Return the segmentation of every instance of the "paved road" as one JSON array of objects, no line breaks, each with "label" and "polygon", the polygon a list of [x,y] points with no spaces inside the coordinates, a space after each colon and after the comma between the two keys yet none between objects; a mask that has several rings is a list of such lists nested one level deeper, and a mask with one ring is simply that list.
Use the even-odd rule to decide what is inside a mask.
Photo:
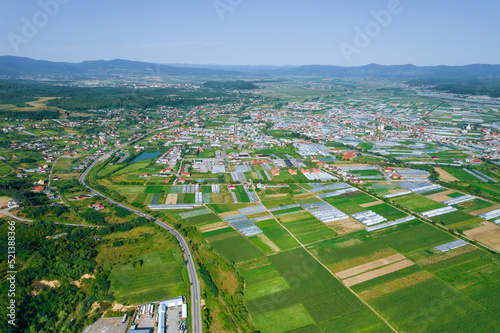
[{"label": "paved road", "polygon": [[80,184],[96,195],[105,199],[108,203],[113,204],[128,210],[136,215],[153,220],[156,224],[165,229],[174,235],[180,244],[186,260],[191,287],[191,312],[193,333],[202,333],[200,294],[200,288],[198,280],[197,273],[194,262],[191,255],[190,250],[184,238],[174,229],[160,220],[156,219],[149,215],[118,203],[98,192],[86,185],[85,179],[91,169],[98,163],[105,160],[120,149],[136,140],[130,142],[125,144],[111,152],[104,155],[94,161],[82,174],[79,179]]}]

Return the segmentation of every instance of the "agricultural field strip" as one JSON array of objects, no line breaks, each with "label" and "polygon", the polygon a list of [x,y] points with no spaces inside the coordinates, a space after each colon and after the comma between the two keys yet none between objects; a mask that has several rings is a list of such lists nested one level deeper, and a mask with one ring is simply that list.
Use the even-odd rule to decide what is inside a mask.
[{"label": "agricultural field strip", "polygon": [[404,268],[414,265],[415,263],[408,259],[406,259],[393,263],[387,266],[369,271],[343,280],[344,284],[349,287],[359,284],[390,273],[395,272]]},{"label": "agricultural field strip", "polygon": [[387,294],[390,292],[394,292],[399,290],[419,283],[435,277],[435,275],[426,271],[421,271],[410,275],[394,280],[364,291],[363,291],[358,294],[367,301],[374,299]]},{"label": "agricultural field strip", "polygon": [[394,255],[364,264],[348,269],[335,273],[340,279],[344,279],[378,268],[384,266],[406,259],[404,255],[398,253]]},{"label": "agricultural field strip", "polygon": [[[333,276],[340,282],[343,283],[341,279],[339,278],[324,264],[309,250],[307,248],[304,244],[300,242],[294,234],[290,232],[291,231],[273,215],[271,211],[267,210],[273,217],[279,225],[285,229],[297,242],[304,250],[322,266]],[[347,289],[378,317],[394,332],[398,332],[389,322],[370,305],[348,286],[346,286]]]},{"label": "agricultural field strip", "polygon": [[[480,227],[470,230],[461,236],[470,243],[477,241],[483,246],[494,252],[499,253],[500,251],[500,245],[496,242],[492,242],[490,237],[484,237],[482,234],[480,239],[487,240],[487,244],[480,240],[476,238],[478,233],[473,232],[471,231],[482,227]],[[430,211],[417,213],[416,211],[407,207],[409,210],[421,216],[423,221],[429,223],[431,217],[449,213],[458,210],[451,206],[445,206],[445,207],[434,209]],[[494,218],[500,216],[500,208],[492,210],[491,209],[496,206],[484,208],[487,212],[477,215],[486,220]],[[436,228],[445,230],[450,231],[448,227],[441,225],[437,224]],[[489,201],[483,198],[477,196],[474,198],[489,202]],[[431,200],[439,204],[445,205],[443,203],[439,203],[433,200]],[[427,199],[427,197],[423,196],[421,198]],[[471,237],[471,233],[475,236]],[[474,210],[471,215],[475,213]]]},{"label": "agricultural field strip", "polygon": [[[304,246],[283,224],[275,218],[276,222],[282,226],[300,245],[301,247],[305,248]],[[406,262],[407,261],[402,261],[400,265],[402,265],[406,267],[413,265],[414,264],[410,261]],[[388,324],[386,320],[372,308],[369,306],[370,309],[379,317],[385,322]],[[364,300],[367,297],[363,297],[357,294],[348,287],[349,290],[356,295],[360,299]],[[401,269],[405,267],[400,266],[402,267],[390,267],[396,271]],[[307,252],[314,258],[319,262],[319,260],[306,249]],[[373,278],[375,278],[370,276],[368,280]],[[349,282],[357,282],[353,280]],[[322,264],[324,267],[326,266]],[[389,326],[392,328],[390,325]]]}]

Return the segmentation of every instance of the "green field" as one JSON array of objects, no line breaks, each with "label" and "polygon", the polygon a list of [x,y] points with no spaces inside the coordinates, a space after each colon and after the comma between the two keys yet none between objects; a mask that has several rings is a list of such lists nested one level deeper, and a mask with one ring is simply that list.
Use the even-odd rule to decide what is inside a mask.
[{"label": "green field", "polygon": [[367,208],[365,209],[370,210],[388,219],[388,221],[391,221],[406,217],[409,215],[385,203],[377,205],[375,205]]},{"label": "green field", "polygon": [[444,167],[443,165],[442,169],[461,181],[471,181],[476,182],[480,181],[478,178],[472,175],[460,168]]},{"label": "green field", "polygon": [[437,278],[433,278],[418,284],[401,289],[377,298],[369,302],[375,309],[391,322],[396,329],[403,332],[497,332],[500,323],[499,311],[488,310],[458,291],[452,288]]},{"label": "green field", "polygon": [[278,246],[281,250],[285,250],[299,246],[299,243],[282,227],[274,220],[265,220],[263,221],[256,222],[256,224],[271,241]]},{"label": "green field", "polygon": [[181,269],[183,262],[178,260],[173,260],[171,249],[166,251],[137,257],[136,259],[144,262],[141,268],[136,268],[130,264],[119,264],[113,267],[110,274],[111,285],[110,290],[121,304],[139,304],[150,301],[152,296],[157,300],[175,296],[175,292],[181,290],[186,287],[181,273]]},{"label": "green field", "polygon": [[359,176],[367,176],[382,175],[380,171],[376,170],[354,170],[350,171],[351,174]]},{"label": "green field", "polygon": [[430,250],[435,246],[455,240],[453,236],[426,224],[418,221],[412,221],[393,228],[383,230],[373,233],[369,233],[361,231],[314,244],[307,247],[313,254],[317,255],[322,262],[328,266],[359,257],[371,255],[371,254],[391,248],[405,255],[413,251]]},{"label": "green field", "polygon": [[355,193],[350,193],[343,195],[332,197],[323,199],[337,208],[343,212],[347,214],[352,214],[365,211],[369,208],[364,208],[359,205],[363,204],[377,201],[378,200],[364,193],[359,193],[353,192]]},{"label": "green field", "polygon": [[250,201],[247,194],[242,185],[237,185],[235,190],[234,191],[238,200],[238,202],[245,203],[251,202]]},{"label": "green field", "polygon": [[[267,208],[273,208],[287,205],[291,205],[297,203],[293,199],[287,196],[285,197],[265,198],[262,199],[262,204]],[[317,201],[317,200],[318,199],[314,200]]]},{"label": "green field", "polygon": [[[301,213],[297,218],[289,222],[283,224],[301,243],[306,244],[334,237],[337,235],[334,231],[313,216],[308,213]],[[283,222],[283,217],[279,218],[279,220]]]},{"label": "green field", "polygon": [[254,322],[263,332],[286,332],[306,326],[315,323],[305,308],[300,304],[296,304],[289,307],[281,309],[264,314],[255,317]]},{"label": "green field", "polygon": [[466,227],[473,224],[479,223],[483,221],[481,218],[470,215],[462,211],[455,211],[453,212],[433,217],[431,219],[436,222],[441,223],[453,229],[457,229]]},{"label": "green field", "polygon": [[[336,322],[341,323],[345,315],[357,322],[355,328],[369,332],[387,332],[383,323],[322,266],[302,248],[286,251],[264,258],[255,260],[238,267],[246,282],[245,301],[259,329],[264,332],[287,332],[292,330],[296,332],[330,332]],[[297,317],[292,320],[290,316]]]},{"label": "green field", "polygon": [[238,234],[236,236],[217,241],[210,243],[213,248],[228,260],[235,262],[240,262],[252,259],[259,257],[263,255],[262,251],[250,241],[244,237]]},{"label": "green field", "polygon": [[471,212],[473,211],[482,209],[493,206],[493,203],[479,199],[475,199],[470,201],[464,202],[453,206],[465,212]]},{"label": "green field", "polygon": [[439,208],[446,207],[446,205],[416,194],[413,194],[392,200],[396,203],[413,211],[417,213],[421,213],[427,211]]},{"label": "green field", "polygon": [[[133,305],[176,296],[188,294],[188,278],[182,253],[172,235],[156,227],[144,226],[134,228],[125,232],[116,232],[105,237],[106,241],[99,247],[99,260],[103,262],[105,269],[109,270],[110,291],[119,303]],[[124,245],[114,246],[115,241],[121,241]]]}]

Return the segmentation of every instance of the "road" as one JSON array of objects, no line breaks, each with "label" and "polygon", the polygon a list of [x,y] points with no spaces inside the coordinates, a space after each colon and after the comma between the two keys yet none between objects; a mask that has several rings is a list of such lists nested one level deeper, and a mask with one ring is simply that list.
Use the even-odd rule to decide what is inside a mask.
[{"label": "road", "polygon": [[[137,140],[134,140],[123,145],[109,153],[107,153],[94,161],[81,175],[79,179],[80,184],[97,196],[101,197],[109,203],[123,208],[139,216],[153,220],[159,226],[165,229],[174,235],[178,241],[185,256],[191,288],[191,307],[192,327],[194,333],[201,333],[202,331],[200,292],[200,287],[196,269],[191,253],[186,241],[179,232],[163,222],[149,215],[116,202],[91,188],[85,183],[85,178],[93,167],[98,163],[105,160],[122,148]],[[136,139],[138,140],[143,137]]]}]

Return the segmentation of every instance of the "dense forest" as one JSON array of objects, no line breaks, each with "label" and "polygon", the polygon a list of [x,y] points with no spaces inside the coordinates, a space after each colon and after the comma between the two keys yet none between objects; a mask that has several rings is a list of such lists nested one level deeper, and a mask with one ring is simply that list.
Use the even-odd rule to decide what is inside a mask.
[{"label": "dense forest", "polygon": [[480,77],[473,79],[454,80],[448,79],[419,79],[410,81],[409,84],[413,86],[425,85],[430,86],[439,91],[458,94],[471,95],[484,95],[496,98],[500,97],[500,77],[495,77],[491,76],[489,77]]},{"label": "dense forest", "polygon": [[203,84],[203,87],[216,90],[249,90],[258,89],[259,87],[254,84],[250,82],[239,80],[237,81],[210,81]]},{"label": "dense forest", "polygon": [[[136,89],[124,87],[90,87],[86,88],[63,86],[55,86],[47,84],[32,84],[12,82],[0,82],[0,99],[5,104],[12,104],[18,107],[25,107],[25,102],[32,101],[41,96],[62,97],[57,99],[52,99],[46,105],[72,111],[82,111],[115,108],[140,109],[144,110],[148,108],[156,109],[162,106],[168,106],[178,108],[184,108],[213,103],[213,93],[209,91],[192,91],[175,88],[164,88]],[[237,99],[229,94],[218,94],[218,98],[228,103],[233,102]],[[6,112],[4,117],[10,117],[11,113]],[[242,87],[241,89],[251,89]],[[248,83],[242,81],[245,85]]]},{"label": "dense forest", "polygon": [[43,204],[48,201],[47,197],[41,193],[36,193],[31,191],[32,184],[28,181],[24,179],[25,180],[14,180],[4,181],[0,183],[0,194],[8,196],[18,200],[25,206],[35,206]]},{"label": "dense forest", "polygon": [[50,119],[56,119],[60,117],[60,113],[55,111],[25,111],[21,112],[15,111],[0,111],[0,118],[12,121],[15,120],[25,120],[40,121]]},{"label": "dense forest", "polygon": [[[109,284],[108,278],[109,272],[103,269],[95,260],[98,253],[96,247],[102,242],[101,237],[112,232],[126,231],[140,225],[150,224],[148,220],[138,217],[133,222],[97,229],[72,227],[43,222],[35,222],[28,225],[16,223],[16,286],[17,326],[3,325],[1,332],[11,333],[18,332],[46,333],[50,332],[65,333],[81,332],[85,326],[93,322],[103,314],[90,311],[92,304],[98,301],[113,301],[112,296],[108,294]],[[9,224],[4,220],[0,222],[1,266],[5,267],[7,256],[7,237]],[[84,274],[92,274],[95,278],[85,280],[85,288],[79,288],[70,282],[79,280]],[[0,286],[0,295],[8,295],[9,283],[5,279]],[[9,297],[1,297],[0,304],[4,318]],[[51,288],[39,283],[43,281],[58,281],[59,287]]]}]

